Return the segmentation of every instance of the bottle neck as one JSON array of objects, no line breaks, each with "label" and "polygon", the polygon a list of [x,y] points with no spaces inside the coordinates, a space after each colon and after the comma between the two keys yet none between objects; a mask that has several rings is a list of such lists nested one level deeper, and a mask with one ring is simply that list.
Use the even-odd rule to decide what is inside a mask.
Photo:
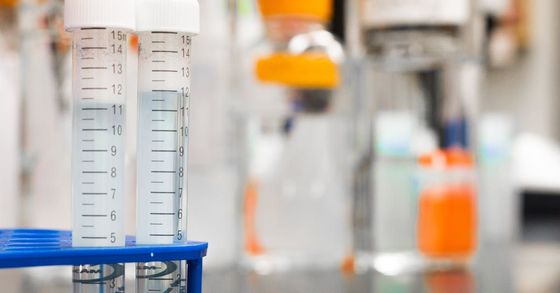
[{"label": "bottle neck", "polygon": [[325,27],[323,23],[317,20],[291,17],[278,17],[276,18],[272,18],[265,20],[265,31],[268,39],[276,50],[282,50],[286,49],[291,39],[298,35],[308,33],[310,32],[323,30]]}]

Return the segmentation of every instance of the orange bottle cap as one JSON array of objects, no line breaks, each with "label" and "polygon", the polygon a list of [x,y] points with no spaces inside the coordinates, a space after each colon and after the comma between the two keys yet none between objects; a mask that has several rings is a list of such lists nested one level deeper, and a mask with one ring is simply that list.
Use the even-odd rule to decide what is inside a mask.
[{"label": "orange bottle cap", "polygon": [[330,20],[332,13],[332,0],[258,0],[261,13],[264,18],[283,16],[298,16],[300,17],[317,19],[322,21],[326,21]]},{"label": "orange bottle cap", "polygon": [[339,85],[340,79],[338,65],[325,54],[321,53],[307,53],[296,55],[285,53],[275,53],[259,59],[257,61],[255,70],[257,79],[262,82],[266,82],[275,83],[292,87],[307,88],[322,88],[331,89]]}]

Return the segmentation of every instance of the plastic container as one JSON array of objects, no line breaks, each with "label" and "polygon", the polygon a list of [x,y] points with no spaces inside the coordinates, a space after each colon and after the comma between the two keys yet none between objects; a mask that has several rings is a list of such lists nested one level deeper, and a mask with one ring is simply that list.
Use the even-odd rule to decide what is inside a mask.
[{"label": "plastic container", "polygon": [[[125,139],[126,135],[127,51],[128,33],[135,28],[134,13],[135,1],[85,1],[71,0],[65,2],[65,28],[72,33],[72,57],[73,61],[72,78],[73,111],[72,162],[72,203],[73,223],[72,246],[77,247],[98,247],[125,246],[124,202],[125,194]],[[123,269],[116,272],[111,280],[103,283],[94,282],[97,268],[85,264],[74,268],[74,272],[81,272],[73,277],[74,292],[95,292],[100,290],[108,292],[122,292],[124,288],[124,266],[117,264],[111,265]]]},{"label": "plastic container", "polygon": [[[191,51],[192,37],[199,33],[199,8],[197,0],[168,1],[162,0],[144,0],[138,2],[136,20],[137,29],[139,37],[138,118],[137,195],[137,243],[142,245],[186,243],[187,239],[187,184],[188,170],[187,165],[189,133],[189,118],[191,94]],[[157,290],[168,292],[182,292],[185,275],[185,263],[180,261],[173,262],[158,262],[138,263],[136,268],[137,292],[144,292]]]},{"label": "plastic container", "polygon": [[444,151],[440,151],[420,157],[420,193],[418,213],[418,226],[417,241],[419,251],[434,264],[459,264],[466,263],[476,250],[477,244],[477,211],[476,182],[473,158],[465,151],[457,148]]}]

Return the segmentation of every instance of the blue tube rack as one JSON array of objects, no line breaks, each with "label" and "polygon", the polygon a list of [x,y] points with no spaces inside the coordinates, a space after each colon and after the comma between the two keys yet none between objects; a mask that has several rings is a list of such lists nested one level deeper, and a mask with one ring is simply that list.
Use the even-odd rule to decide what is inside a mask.
[{"label": "blue tube rack", "polygon": [[188,266],[187,279],[187,293],[200,293],[202,289],[202,274],[203,260],[207,252],[208,244],[204,242],[188,242],[184,244],[164,245],[136,245],[134,237],[127,236],[125,247],[90,248],[75,248],[71,246],[71,232],[58,230],[27,229],[0,230],[0,269],[42,266],[74,265],[89,264],[95,265],[100,264],[146,262],[161,261],[187,261]]}]

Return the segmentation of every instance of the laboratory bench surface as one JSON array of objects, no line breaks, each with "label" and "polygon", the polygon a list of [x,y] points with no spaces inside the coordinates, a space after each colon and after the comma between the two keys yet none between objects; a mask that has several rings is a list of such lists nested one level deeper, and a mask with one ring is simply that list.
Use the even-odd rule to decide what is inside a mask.
[{"label": "laboratory bench surface", "polygon": [[[336,272],[294,273],[259,275],[238,270],[207,270],[204,275],[204,292],[209,293],[301,293],[305,292],[340,293],[356,293],[360,292],[375,293],[406,293],[410,292],[445,293],[468,293],[481,292],[500,293],[519,292],[523,293],[560,292],[560,242],[531,242],[509,247],[495,247],[480,251],[475,265],[470,271],[434,272],[398,277],[389,277],[369,272],[349,275]],[[51,267],[19,270],[0,270],[0,292],[35,292],[40,293],[71,292],[70,275],[70,267]],[[130,280],[127,284],[128,292],[134,292],[134,282]],[[126,269],[133,272],[133,267]]]}]

